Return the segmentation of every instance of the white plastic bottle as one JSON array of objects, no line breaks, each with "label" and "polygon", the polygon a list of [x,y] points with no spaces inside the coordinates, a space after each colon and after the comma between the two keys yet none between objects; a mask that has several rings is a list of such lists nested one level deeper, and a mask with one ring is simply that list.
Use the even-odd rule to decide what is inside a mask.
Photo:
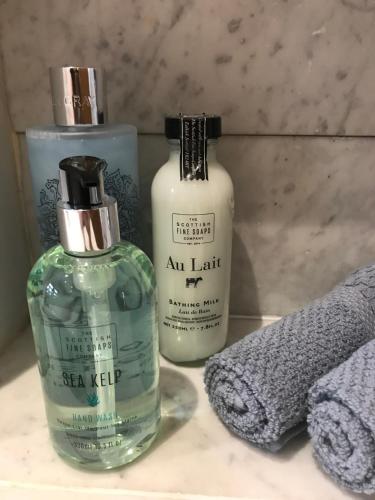
[{"label": "white plastic bottle", "polygon": [[219,351],[226,344],[228,321],[232,240],[233,198],[233,186],[229,175],[216,159],[216,143],[221,134],[221,117],[201,115],[167,117],[165,124],[166,135],[170,144],[170,157],[166,164],[157,172],[152,185],[154,259],[159,297],[159,328],[161,353],[170,360],[177,362],[186,362],[205,358]]}]

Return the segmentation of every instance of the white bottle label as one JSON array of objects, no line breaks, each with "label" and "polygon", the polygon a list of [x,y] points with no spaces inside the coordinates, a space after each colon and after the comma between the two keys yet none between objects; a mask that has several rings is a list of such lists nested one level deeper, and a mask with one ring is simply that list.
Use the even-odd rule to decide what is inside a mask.
[{"label": "white bottle label", "polygon": [[206,331],[219,326],[221,321],[222,313],[222,304],[219,293],[207,294],[207,281],[210,281],[209,272],[216,272],[217,275],[221,275],[221,258],[213,257],[207,261],[202,261],[197,258],[193,257],[186,262],[174,260],[170,255],[166,267],[170,271],[177,271],[184,275],[175,278],[184,291],[184,298],[182,299],[172,293],[168,298],[167,310],[163,320],[163,325],[168,328],[178,330],[179,333],[194,333]]},{"label": "white bottle label", "polygon": [[172,213],[172,227],[173,241],[174,243],[189,244],[193,244],[210,243],[214,241],[215,233],[215,213],[199,214],[186,214]]},{"label": "white bottle label", "polygon": [[[164,291],[159,303],[161,325],[164,331],[169,331],[171,335],[177,336],[182,344],[195,342],[199,339],[198,351],[205,351],[212,342],[212,334],[222,328],[226,329],[227,313],[227,298],[224,292],[228,278],[228,256],[216,252],[221,249],[226,249],[222,242],[223,234],[216,234],[215,221],[215,213],[188,214],[171,213],[172,233],[172,242],[169,253],[164,258],[161,285]],[[220,337],[216,340],[220,344]]]}]

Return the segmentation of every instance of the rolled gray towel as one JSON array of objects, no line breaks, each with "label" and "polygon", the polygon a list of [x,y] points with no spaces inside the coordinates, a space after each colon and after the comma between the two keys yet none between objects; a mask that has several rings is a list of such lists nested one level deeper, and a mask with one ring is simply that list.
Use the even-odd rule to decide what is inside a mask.
[{"label": "rolled gray towel", "polygon": [[304,422],[307,415],[307,398],[309,388],[321,377],[344,361],[356,350],[375,336],[375,264],[357,271],[323,298],[269,326],[252,333],[208,360],[205,371],[205,382],[210,402],[223,422],[235,433],[244,439],[261,447],[274,451],[282,447],[285,442],[299,430],[296,426]]},{"label": "rolled gray towel", "polygon": [[311,389],[309,395],[309,402],[310,412],[308,416],[308,429],[314,449],[315,456],[322,468],[340,484],[356,492],[370,494],[375,492],[375,341],[373,340],[358,350],[345,362],[320,379]]}]

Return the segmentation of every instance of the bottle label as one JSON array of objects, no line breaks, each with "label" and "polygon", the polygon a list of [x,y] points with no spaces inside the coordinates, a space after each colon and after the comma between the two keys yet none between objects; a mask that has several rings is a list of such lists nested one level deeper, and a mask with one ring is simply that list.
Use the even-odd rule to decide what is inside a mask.
[{"label": "bottle label", "polygon": [[181,259],[169,254],[166,264],[167,271],[174,272],[174,282],[179,285],[179,291],[177,295],[172,292],[168,297],[167,312],[163,320],[164,326],[183,332],[195,333],[209,330],[220,326],[222,317],[223,301],[220,293],[225,277],[225,273],[222,267],[222,257],[213,255],[202,258],[198,256]]},{"label": "bottle label", "polygon": [[187,117],[181,116],[180,159],[180,180],[208,180],[207,153],[206,117]]},{"label": "bottle label", "polygon": [[45,394],[48,420],[53,432],[53,440],[71,456],[77,457],[81,460],[97,459],[98,454],[106,450],[128,445],[125,436],[137,435],[142,427],[146,428],[151,425],[155,416],[155,399],[147,397],[147,391],[151,391],[157,379],[154,339],[151,334],[154,322],[153,309],[148,307],[141,307],[135,313],[141,325],[136,338],[124,333],[124,326],[119,321],[89,326],[81,316],[82,324],[73,325],[50,323],[45,320],[43,324],[44,333],[40,338],[38,349],[39,366]]},{"label": "bottle label", "polygon": [[204,333],[214,332],[224,327],[227,313],[228,297],[226,286],[229,277],[230,247],[222,238],[222,234],[217,237],[215,231],[215,213],[191,214],[172,213],[172,244],[164,258],[162,275],[167,284],[168,294],[165,294],[159,304],[160,310],[160,316],[163,328],[179,335],[198,335]]},{"label": "bottle label", "polygon": [[172,224],[173,242],[181,244],[195,244],[210,243],[214,241],[215,237],[215,213],[199,214],[188,214],[172,213]]},{"label": "bottle label", "polygon": [[88,327],[58,327],[60,343],[55,346],[56,351],[50,354],[54,357],[67,361],[81,360],[82,361],[95,359],[93,360],[107,361],[117,359],[118,355],[117,329],[115,324],[100,325],[95,327],[95,334],[93,335],[92,328]]},{"label": "bottle label", "polygon": [[48,368],[45,375],[45,388],[51,400],[60,405],[90,407],[101,405],[100,398],[93,400],[92,395],[97,389],[115,387],[117,397],[127,399],[136,396],[139,391],[139,382],[145,389],[153,384],[153,339],[150,335],[152,318],[148,318],[147,311],[143,311],[145,316],[143,323],[146,332],[138,338],[131,341],[124,336],[118,335],[119,327],[116,323],[93,325],[64,325],[43,323],[46,334],[46,345],[44,349],[48,362]]}]

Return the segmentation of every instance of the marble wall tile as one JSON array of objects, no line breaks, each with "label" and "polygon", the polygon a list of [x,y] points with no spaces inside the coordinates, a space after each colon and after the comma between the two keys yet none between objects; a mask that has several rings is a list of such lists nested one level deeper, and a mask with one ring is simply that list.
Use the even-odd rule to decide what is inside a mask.
[{"label": "marble wall tile", "polygon": [[1,0],[0,5],[0,23],[2,48],[11,113],[15,128],[20,131],[33,124],[52,121],[47,67],[51,65],[72,64],[102,65],[108,72],[109,106],[112,119],[133,122],[143,132],[162,132],[162,114],[183,110],[187,112],[214,112],[223,114],[225,133],[268,134],[375,135],[375,95],[373,88],[375,77],[375,60],[372,56],[375,39],[375,0],[151,0]]},{"label": "marble wall tile", "polygon": [[[375,182],[375,140],[365,139],[297,138],[287,137],[222,137],[218,150],[219,158],[231,174],[235,188],[235,203],[234,246],[232,267],[231,310],[232,314],[279,315],[292,311],[326,292],[347,274],[359,266],[375,260],[375,233],[373,219],[375,212],[374,186]],[[152,178],[166,154],[164,137],[150,136],[141,139],[141,175],[143,182],[145,213],[149,214],[149,191]],[[149,234],[151,233],[151,219],[148,214]]]},{"label": "marble wall tile", "polygon": [[[231,137],[222,137],[219,147],[219,157],[230,173],[234,182],[236,203],[232,273],[231,310],[232,314],[269,315],[285,314],[320,296],[355,268],[375,260],[375,232],[374,228],[375,200],[374,194],[375,174],[375,139],[294,138],[290,137]],[[143,216],[144,248],[151,255],[151,230],[150,187],[154,174],[167,157],[168,151],[164,136],[147,135],[139,137],[140,157],[140,173],[143,204]],[[30,190],[24,197],[30,201]]]},{"label": "marble wall tile", "polygon": [[13,148],[13,140],[6,102],[3,81],[3,74],[0,59],[0,155],[1,161],[0,170],[1,174],[0,191],[0,316],[0,352],[13,337],[20,333],[27,323],[26,292],[25,294],[27,273],[29,265],[29,257],[24,236],[23,220],[22,215],[20,194],[17,184],[17,172]]},{"label": "marble wall tile", "polygon": [[375,200],[373,193],[375,178],[375,141],[370,139],[272,138],[232,138],[223,141],[220,151],[221,160],[229,168],[234,181],[237,200],[234,241],[232,296],[232,313],[243,314],[247,312],[266,314],[285,314],[320,296],[326,292],[347,274],[359,266],[375,261],[375,235],[372,215],[375,211]]}]

